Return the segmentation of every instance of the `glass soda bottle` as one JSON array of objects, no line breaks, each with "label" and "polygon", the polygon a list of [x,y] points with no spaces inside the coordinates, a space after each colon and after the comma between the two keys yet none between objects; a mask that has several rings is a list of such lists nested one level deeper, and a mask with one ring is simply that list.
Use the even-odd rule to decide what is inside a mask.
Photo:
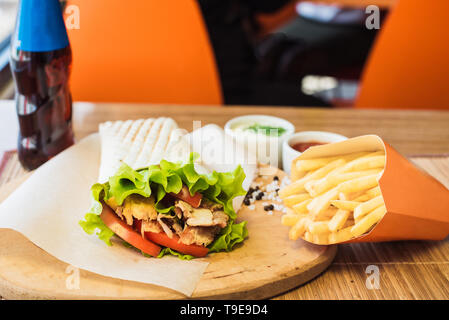
[{"label": "glass soda bottle", "polygon": [[71,119],[72,115],[72,100],[69,88],[69,79],[72,57],[71,50],[63,18],[60,4],[58,0],[20,0],[16,26],[11,42],[10,63],[11,69],[15,82],[16,94],[15,98],[20,130],[18,141],[18,151],[19,159],[24,168],[31,170],[36,168],[54,156],[74,143]]}]

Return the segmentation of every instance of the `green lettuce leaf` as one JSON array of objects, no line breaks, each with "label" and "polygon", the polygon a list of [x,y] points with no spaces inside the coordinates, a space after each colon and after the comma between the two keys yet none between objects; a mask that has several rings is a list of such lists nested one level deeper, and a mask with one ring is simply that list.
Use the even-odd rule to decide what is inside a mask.
[{"label": "green lettuce leaf", "polygon": [[104,224],[99,215],[91,213],[85,215],[84,220],[80,221],[79,223],[85,232],[89,234],[93,234],[98,229],[96,235],[108,245],[111,246],[112,244],[110,240],[115,233],[111,230]]},{"label": "green lettuce leaf", "polygon": [[220,235],[209,247],[209,252],[231,251],[236,244],[242,242],[248,236],[248,232],[246,226],[247,222],[246,221],[236,224],[232,220],[227,227],[223,229]]},{"label": "green lettuce leaf", "polygon": [[158,258],[161,258],[166,255],[172,255],[177,257],[181,259],[182,260],[191,260],[195,258],[196,257],[187,254],[183,254],[176,251],[170,248],[166,247],[164,248],[163,248],[158,256]]},{"label": "green lettuce leaf", "polygon": [[[238,196],[245,195],[246,191],[241,187],[246,175],[240,165],[233,172],[213,172],[206,175],[197,173],[194,167],[194,162],[197,156],[193,152],[187,164],[178,163],[162,160],[158,166],[154,165],[136,171],[124,163],[113,177],[103,184],[97,183],[91,187],[93,203],[89,211],[80,223],[81,227],[90,235],[98,229],[97,236],[111,246],[110,238],[115,234],[104,225],[99,216],[102,210],[101,200],[113,201],[118,205],[122,205],[125,198],[132,194],[138,194],[148,198],[153,194],[155,198],[156,210],[162,213],[167,213],[173,210],[173,207],[166,207],[160,202],[167,193],[177,193],[181,191],[183,184],[187,186],[191,195],[200,192],[205,197],[214,202],[221,204],[225,213],[230,217],[227,227],[223,229],[214,242],[209,245],[210,252],[231,251],[235,245],[244,241],[248,234],[245,222],[235,224],[236,214],[232,205],[233,199]],[[176,256],[184,260],[191,260],[192,256],[182,254],[169,248],[164,248],[160,253],[159,257],[169,254]]]}]

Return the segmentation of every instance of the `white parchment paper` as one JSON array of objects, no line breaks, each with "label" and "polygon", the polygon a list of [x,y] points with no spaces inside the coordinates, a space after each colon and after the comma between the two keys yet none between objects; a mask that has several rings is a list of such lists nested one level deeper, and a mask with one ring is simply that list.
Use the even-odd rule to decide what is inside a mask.
[{"label": "white parchment paper", "polygon": [[[143,257],[139,252],[117,244],[110,247],[94,235],[90,236],[85,233],[78,223],[84,216],[91,203],[90,187],[97,181],[100,162],[100,140],[98,134],[93,134],[60,154],[42,166],[0,205],[0,228],[11,228],[21,233],[38,246],[60,260],[79,268],[109,277],[135,281],[162,286],[178,291],[188,296],[192,294],[208,264],[207,262],[195,260],[185,261],[169,256],[160,259]],[[247,175],[247,181],[252,181],[255,174],[255,165],[244,156],[241,149],[236,163],[227,165],[234,167],[238,164],[242,164]],[[214,127],[214,132],[225,139],[223,131],[219,127]],[[216,150],[225,150],[223,145],[217,140],[215,146]],[[208,169],[213,169],[214,165],[210,163]],[[245,180],[245,190],[249,186]]]}]

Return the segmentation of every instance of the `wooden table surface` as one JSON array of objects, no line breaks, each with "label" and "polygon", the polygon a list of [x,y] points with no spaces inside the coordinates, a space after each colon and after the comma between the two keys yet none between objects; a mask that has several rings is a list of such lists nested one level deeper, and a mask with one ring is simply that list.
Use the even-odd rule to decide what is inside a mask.
[{"label": "wooden table surface", "polygon": [[[378,134],[404,155],[434,155],[449,154],[449,112],[427,111],[404,111],[298,108],[264,107],[226,107],[104,104],[76,103],[74,107],[73,121],[76,138],[80,139],[96,131],[99,123],[108,120],[119,120],[166,116],[174,118],[183,129],[192,130],[194,120],[201,121],[203,125],[213,123],[223,126],[230,119],[236,116],[248,114],[266,114],[279,116],[289,120],[295,125],[297,131],[318,130],[335,132],[350,137],[366,134]],[[335,261],[325,274],[301,287],[274,299],[449,299],[449,239],[438,242],[418,241],[379,243],[350,244],[340,245]],[[9,101],[0,101],[0,135],[7,142],[0,145],[0,151],[13,148],[11,144],[17,135],[17,122],[14,118],[14,104]],[[366,282],[368,277],[367,270],[369,266],[378,267],[380,274],[379,289],[367,289]]]}]

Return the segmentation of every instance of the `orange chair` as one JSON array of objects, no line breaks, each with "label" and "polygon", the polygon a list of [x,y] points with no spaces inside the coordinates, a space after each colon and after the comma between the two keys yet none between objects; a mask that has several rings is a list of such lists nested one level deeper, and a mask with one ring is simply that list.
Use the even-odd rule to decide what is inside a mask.
[{"label": "orange chair", "polygon": [[449,109],[449,41],[448,37],[449,23],[447,16],[449,9],[449,1],[445,0],[424,1],[418,0],[400,0],[383,26],[365,69],[357,102],[355,107],[362,108],[425,109]]},{"label": "orange chair", "polygon": [[169,1],[151,0],[136,0],[127,2],[122,0],[68,0],[66,10],[66,16],[70,5],[77,5],[80,13],[80,28],[68,30],[73,53],[73,63],[71,79],[71,88],[74,100],[100,102],[137,102],[222,105],[222,96],[218,72],[206,28],[196,1],[192,0],[173,0]]}]

